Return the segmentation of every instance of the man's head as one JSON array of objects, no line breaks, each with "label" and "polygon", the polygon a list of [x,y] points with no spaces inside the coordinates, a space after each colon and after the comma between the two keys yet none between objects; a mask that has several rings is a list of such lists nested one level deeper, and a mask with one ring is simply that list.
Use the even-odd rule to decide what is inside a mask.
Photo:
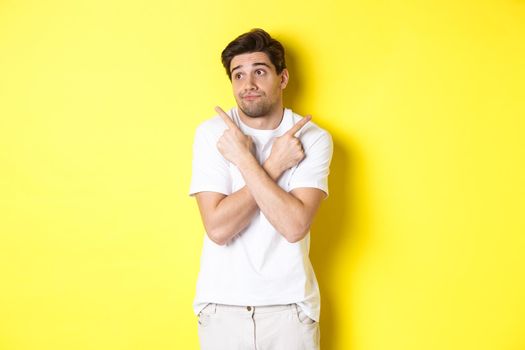
[{"label": "man's head", "polygon": [[227,73],[228,77],[232,80],[230,63],[232,59],[236,56],[241,54],[255,52],[264,52],[275,67],[277,75],[279,74],[286,68],[285,59],[285,53],[284,48],[280,42],[274,39],[264,30],[256,28],[239,36],[226,46],[221,55],[222,63]]},{"label": "man's head", "polygon": [[249,32],[241,35],[231,42],[223,51],[221,56],[223,64],[231,81],[235,98],[240,109],[248,116],[253,118],[262,117],[282,107],[282,90],[286,87],[288,80],[288,73],[285,62],[283,46],[262,29],[253,29]]}]

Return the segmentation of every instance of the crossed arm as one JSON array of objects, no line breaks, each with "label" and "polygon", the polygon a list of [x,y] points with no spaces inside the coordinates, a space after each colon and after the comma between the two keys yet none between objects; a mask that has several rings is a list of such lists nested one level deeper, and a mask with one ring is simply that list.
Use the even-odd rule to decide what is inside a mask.
[{"label": "crossed arm", "polygon": [[262,166],[257,161],[251,151],[253,146],[252,139],[241,131],[223,110],[217,107],[217,111],[228,127],[217,143],[218,150],[225,158],[237,166],[243,177],[246,185],[241,189],[227,196],[216,192],[201,192],[196,195],[197,201],[203,222],[210,239],[221,245],[226,243],[248,225],[251,219],[259,208],[272,225],[290,242],[296,242],[302,239],[308,232],[314,216],[325,194],[322,190],[311,188],[298,188],[286,193],[276,182],[285,171],[299,163],[304,157],[304,151],[300,142],[294,135],[299,130],[309,121],[310,117],[304,118],[293,126],[288,132],[274,140],[270,156]]}]

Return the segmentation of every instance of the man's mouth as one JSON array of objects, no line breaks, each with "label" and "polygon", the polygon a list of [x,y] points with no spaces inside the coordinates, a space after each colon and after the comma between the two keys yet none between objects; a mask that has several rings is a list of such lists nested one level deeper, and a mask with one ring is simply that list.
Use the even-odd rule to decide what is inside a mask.
[{"label": "man's mouth", "polygon": [[249,100],[253,100],[257,98],[261,97],[261,95],[247,95],[243,96],[243,99]]}]

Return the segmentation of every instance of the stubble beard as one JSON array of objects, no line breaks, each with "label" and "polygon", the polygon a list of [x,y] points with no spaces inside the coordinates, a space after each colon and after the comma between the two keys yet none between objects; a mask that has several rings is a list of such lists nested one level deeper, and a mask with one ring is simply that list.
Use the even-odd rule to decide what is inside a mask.
[{"label": "stubble beard", "polygon": [[[274,106],[270,101],[266,100],[256,101],[246,103],[241,97],[241,102],[239,103],[239,107],[245,115],[251,118],[258,118],[266,116],[270,113]],[[263,99],[263,95],[260,99]]]}]

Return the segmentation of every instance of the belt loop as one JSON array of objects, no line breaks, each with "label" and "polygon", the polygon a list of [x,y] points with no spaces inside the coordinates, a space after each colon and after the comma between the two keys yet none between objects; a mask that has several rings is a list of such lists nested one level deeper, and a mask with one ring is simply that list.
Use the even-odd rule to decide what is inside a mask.
[{"label": "belt loop", "polygon": [[293,304],[294,308],[293,315],[297,320],[301,320],[299,318],[299,307],[297,303],[295,303]]},{"label": "belt loop", "polygon": [[217,304],[216,303],[212,303],[212,310],[215,315],[217,308]]}]

